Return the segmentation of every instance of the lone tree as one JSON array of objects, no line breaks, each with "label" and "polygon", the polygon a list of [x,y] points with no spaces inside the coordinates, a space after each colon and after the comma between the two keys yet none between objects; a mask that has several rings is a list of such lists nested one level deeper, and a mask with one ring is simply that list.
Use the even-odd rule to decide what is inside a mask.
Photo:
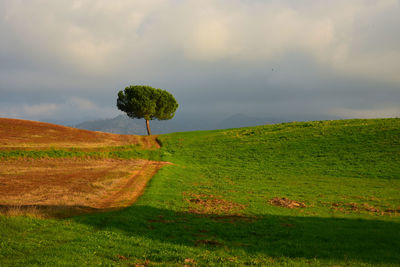
[{"label": "lone tree", "polygon": [[117,106],[119,110],[126,112],[127,115],[132,118],[143,118],[146,120],[147,134],[151,135],[149,120],[157,119],[160,120],[168,120],[174,117],[176,109],[178,108],[178,104],[173,95],[165,90],[153,88],[145,85],[132,85],[118,92]]}]

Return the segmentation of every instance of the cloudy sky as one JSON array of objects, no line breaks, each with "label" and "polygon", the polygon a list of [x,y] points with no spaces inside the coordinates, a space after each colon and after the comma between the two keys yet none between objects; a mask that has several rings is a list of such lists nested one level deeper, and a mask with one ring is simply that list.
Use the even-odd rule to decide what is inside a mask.
[{"label": "cloudy sky", "polygon": [[0,116],[71,124],[90,119],[109,118],[120,114],[115,105],[118,91],[131,84],[144,84],[171,91],[181,105],[176,116],[198,116],[222,119],[236,113],[243,113],[251,116],[284,118],[295,120],[345,118],[400,117],[400,0],[211,0],[0,0]]}]

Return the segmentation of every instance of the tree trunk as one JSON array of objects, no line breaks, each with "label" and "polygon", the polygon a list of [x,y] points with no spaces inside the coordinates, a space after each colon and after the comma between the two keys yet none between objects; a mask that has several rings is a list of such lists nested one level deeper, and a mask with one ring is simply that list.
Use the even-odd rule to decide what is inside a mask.
[{"label": "tree trunk", "polygon": [[149,124],[149,120],[146,120],[147,133],[150,137],[151,133],[150,126]]}]

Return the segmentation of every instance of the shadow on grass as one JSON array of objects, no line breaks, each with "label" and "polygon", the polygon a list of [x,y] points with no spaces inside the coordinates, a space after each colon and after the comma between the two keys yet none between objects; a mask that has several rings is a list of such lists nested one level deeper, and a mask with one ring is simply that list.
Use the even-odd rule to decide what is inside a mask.
[{"label": "shadow on grass", "polygon": [[107,209],[102,210],[90,207],[78,205],[66,206],[68,205],[19,205],[21,204],[8,205],[0,204],[0,214],[8,216],[28,216],[40,218],[57,218],[59,219],[64,218],[91,213],[105,212],[115,210],[117,209]]},{"label": "shadow on grass", "polygon": [[352,260],[358,260],[373,264],[384,263],[389,264],[400,263],[400,224],[386,221],[357,219],[345,219],[310,217],[297,217],[269,215],[250,217],[201,215],[178,212],[146,206],[136,205],[123,210],[87,215],[73,218],[74,221],[92,226],[100,230],[104,229],[121,232],[129,236],[139,236],[167,243],[177,244],[189,246],[204,246],[208,249],[230,249],[234,254],[236,250],[243,250],[250,254],[257,254],[261,253],[267,256],[283,256],[294,258]]},{"label": "shadow on grass", "polygon": [[237,250],[246,251],[249,255],[260,254],[271,257],[282,256],[293,258],[345,260],[356,260],[372,264],[400,264],[400,223],[376,220],[324,218],[316,217],[297,217],[270,215],[256,216],[252,217],[232,216],[201,215],[156,208],[148,206],[135,205],[125,209],[116,211],[102,210],[81,206],[21,205],[0,205],[0,211],[9,215],[45,215],[40,217],[55,217],[59,218],[86,213],[93,213],[71,218],[77,222],[91,226],[99,230],[116,231],[129,236],[143,237],[164,243],[176,244],[197,247],[204,247],[208,250],[229,249],[233,255]]}]

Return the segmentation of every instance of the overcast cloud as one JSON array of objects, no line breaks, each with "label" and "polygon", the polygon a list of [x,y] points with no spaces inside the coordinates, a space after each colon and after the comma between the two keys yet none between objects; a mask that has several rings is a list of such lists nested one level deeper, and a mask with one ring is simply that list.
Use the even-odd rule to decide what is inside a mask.
[{"label": "overcast cloud", "polygon": [[342,0],[328,1],[306,0],[301,1],[291,0],[262,1],[258,0],[80,0],[30,0],[0,0],[0,117],[9,117],[67,123],[75,123],[88,119],[113,117],[120,113],[115,106],[117,91],[131,84],[145,84],[171,91],[181,105],[176,116],[194,116],[200,114],[222,119],[238,112],[259,116],[297,119],[400,117],[400,0]]}]

